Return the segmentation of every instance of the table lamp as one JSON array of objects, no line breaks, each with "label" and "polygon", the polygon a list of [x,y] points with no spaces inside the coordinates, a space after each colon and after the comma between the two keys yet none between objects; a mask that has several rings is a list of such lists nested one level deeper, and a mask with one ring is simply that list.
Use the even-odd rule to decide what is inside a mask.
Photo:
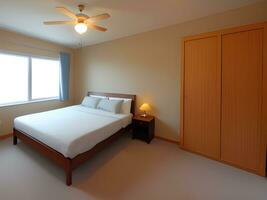
[{"label": "table lamp", "polygon": [[147,117],[147,111],[150,111],[151,109],[150,105],[146,103],[145,103],[141,105],[139,109],[145,113],[140,116],[144,117]]}]

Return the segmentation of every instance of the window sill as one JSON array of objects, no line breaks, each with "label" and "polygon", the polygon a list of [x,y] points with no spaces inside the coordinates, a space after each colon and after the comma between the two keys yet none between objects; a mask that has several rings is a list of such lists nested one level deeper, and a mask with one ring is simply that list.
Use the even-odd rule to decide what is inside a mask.
[{"label": "window sill", "polygon": [[49,98],[34,100],[22,102],[17,102],[5,104],[0,104],[0,108],[5,107],[10,107],[14,106],[23,105],[35,103],[37,103],[51,101],[59,101],[59,98],[57,97],[53,97],[55,98]]}]

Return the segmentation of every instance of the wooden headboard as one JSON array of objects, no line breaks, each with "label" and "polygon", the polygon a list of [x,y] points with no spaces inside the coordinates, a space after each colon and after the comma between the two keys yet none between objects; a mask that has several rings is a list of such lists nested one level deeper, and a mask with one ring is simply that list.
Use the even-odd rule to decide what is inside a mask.
[{"label": "wooden headboard", "polygon": [[135,112],[135,107],[136,99],[136,95],[126,94],[111,93],[95,92],[88,92],[88,96],[93,95],[97,95],[101,96],[112,97],[123,98],[132,99],[131,108],[131,112],[134,116]]}]

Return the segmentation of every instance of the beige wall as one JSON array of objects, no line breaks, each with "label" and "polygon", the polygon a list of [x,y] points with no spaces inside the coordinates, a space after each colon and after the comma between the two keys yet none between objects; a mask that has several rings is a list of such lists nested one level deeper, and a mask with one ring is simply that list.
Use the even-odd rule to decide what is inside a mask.
[{"label": "beige wall", "polygon": [[[58,57],[59,52],[62,51],[71,53],[73,56],[73,50],[62,46],[40,40],[25,36],[15,33],[3,30],[0,30],[0,51],[9,52],[14,52],[23,54],[28,55],[32,55],[50,57]],[[0,107],[0,135],[8,134],[12,132],[13,125],[13,121],[16,116],[48,110],[61,107],[72,104],[73,102],[73,63],[71,66],[70,92],[70,100],[66,102],[61,102],[56,100],[36,103],[12,106]]]},{"label": "beige wall", "polygon": [[156,115],[156,134],[169,139],[178,140],[179,130],[179,107],[180,67],[180,42],[182,37],[203,32],[207,32],[229,27],[264,21],[267,21],[267,2],[265,2],[215,15],[153,31],[140,34],[133,36],[79,49],[75,53],[75,102],[80,102],[82,98],[88,90],[94,91],[113,92],[137,94],[137,106],[144,102],[150,103],[153,107],[152,114]]},{"label": "beige wall", "polygon": [[[179,130],[179,98],[180,76],[180,40],[184,36],[205,32],[213,31],[218,29],[258,22],[267,20],[267,2],[261,3],[220,14],[148,32],[76,50],[75,54],[71,67],[71,99],[67,102],[51,101],[13,106],[0,107],[0,135],[11,133],[13,125],[13,119],[17,116],[61,107],[69,105],[74,102],[79,103],[88,90],[95,91],[129,93],[137,95],[137,107],[144,102],[151,103],[153,110],[150,112],[156,116],[156,134],[169,139],[178,140]],[[41,56],[56,57],[60,51],[65,51],[73,54],[73,50],[62,46],[7,31],[0,30],[0,50],[8,51]]]}]

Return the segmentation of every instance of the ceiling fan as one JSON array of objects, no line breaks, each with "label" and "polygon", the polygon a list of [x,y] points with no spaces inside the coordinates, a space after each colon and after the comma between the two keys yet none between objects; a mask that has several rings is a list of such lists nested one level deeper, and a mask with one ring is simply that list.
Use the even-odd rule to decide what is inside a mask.
[{"label": "ceiling fan", "polygon": [[80,12],[77,14],[76,14],[64,7],[56,7],[57,11],[58,11],[71,18],[73,20],[67,21],[48,21],[43,23],[46,25],[75,25],[74,28],[77,33],[82,34],[86,32],[88,27],[92,29],[93,29],[104,32],[108,30],[107,29],[103,27],[96,25],[95,23],[101,20],[103,20],[111,17],[110,16],[108,13],[106,13],[95,16],[90,17],[87,15],[83,13],[82,13],[85,8],[85,6],[83,5],[78,5],[78,8]]}]

